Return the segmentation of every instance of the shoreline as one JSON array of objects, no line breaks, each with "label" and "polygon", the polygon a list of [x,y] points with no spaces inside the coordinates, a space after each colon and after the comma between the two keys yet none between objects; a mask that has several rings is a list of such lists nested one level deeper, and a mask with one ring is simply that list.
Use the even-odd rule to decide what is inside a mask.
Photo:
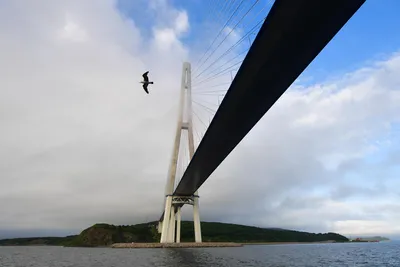
[{"label": "shoreline", "polygon": [[344,243],[352,243],[350,242],[323,241],[316,242],[245,242],[247,243],[241,242],[204,242],[198,243],[192,242],[170,243],[116,243],[111,245],[110,248],[194,248],[217,247],[240,247],[252,245],[279,245],[302,244],[321,244]]},{"label": "shoreline", "polygon": [[312,241],[308,242],[255,242],[241,243],[244,245],[281,245],[298,244],[324,244],[341,243],[352,243],[350,242],[346,242],[328,241],[317,241],[313,242]]},{"label": "shoreline", "polygon": [[385,241],[372,242],[368,241],[352,241],[340,242],[332,240],[333,241],[297,242],[204,242],[198,243],[192,242],[170,243],[160,243],[156,242],[148,243],[116,243],[106,246],[68,246],[58,245],[36,244],[28,244],[22,245],[14,244],[4,245],[0,245],[0,247],[18,246],[22,247],[31,246],[42,246],[40,247],[50,246],[80,248],[195,248],[228,247],[239,247],[257,245],[289,245],[314,244],[353,243],[380,243]]},{"label": "shoreline", "polygon": [[191,242],[183,242],[181,243],[116,243],[111,245],[110,248],[196,248],[217,247],[242,247],[243,245],[242,243],[228,242],[203,242],[199,243]]}]

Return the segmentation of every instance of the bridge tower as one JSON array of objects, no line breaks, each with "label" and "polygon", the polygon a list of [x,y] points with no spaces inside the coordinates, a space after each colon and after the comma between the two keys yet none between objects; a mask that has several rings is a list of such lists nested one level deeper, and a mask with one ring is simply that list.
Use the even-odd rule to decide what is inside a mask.
[{"label": "bridge tower", "polygon": [[194,224],[195,242],[202,242],[199,209],[198,191],[197,190],[193,196],[179,196],[173,195],[178,161],[182,134],[185,131],[187,131],[187,138],[190,161],[194,154],[194,140],[193,135],[192,112],[191,87],[191,64],[184,61],[182,70],[180,102],[175,139],[172,156],[169,168],[165,193],[166,196],[164,212],[162,220],[159,224],[159,233],[161,230],[161,243],[180,243],[181,215],[181,207],[185,204],[193,205],[193,218]]}]

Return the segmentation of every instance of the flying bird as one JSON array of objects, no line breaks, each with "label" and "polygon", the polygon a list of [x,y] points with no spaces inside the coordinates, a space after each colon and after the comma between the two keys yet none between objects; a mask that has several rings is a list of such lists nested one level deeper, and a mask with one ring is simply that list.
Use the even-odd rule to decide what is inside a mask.
[{"label": "flying bird", "polygon": [[143,84],[144,91],[148,94],[149,94],[147,87],[148,87],[148,84],[154,84],[153,82],[149,82],[148,73],[150,72],[148,71],[146,72],[142,75],[144,80],[144,81],[139,82]]}]

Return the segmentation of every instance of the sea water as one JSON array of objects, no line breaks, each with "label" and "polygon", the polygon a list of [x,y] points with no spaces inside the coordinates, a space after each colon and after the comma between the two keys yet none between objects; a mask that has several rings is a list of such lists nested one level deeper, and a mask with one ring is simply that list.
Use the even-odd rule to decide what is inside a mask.
[{"label": "sea water", "polygon": [[152,266],[161,267],[167,266],[172,267],[180,266],[195,267],[206,266],[204,267],[221,266],[227,267],[242,266],[266,267],[303,266],[313,267],[320,266],[340,267],[349,266],[387,266],[400,267],[400,242],[394,242],[368,243],[307,244],[269,245],[252,245],[236,248],[201,248],[167,249],[122,249],[100,248],[68,248],[47,246],[9,247],[0,247],[0,267],[7,267],[128,267],[139,266],[148,267]]}]

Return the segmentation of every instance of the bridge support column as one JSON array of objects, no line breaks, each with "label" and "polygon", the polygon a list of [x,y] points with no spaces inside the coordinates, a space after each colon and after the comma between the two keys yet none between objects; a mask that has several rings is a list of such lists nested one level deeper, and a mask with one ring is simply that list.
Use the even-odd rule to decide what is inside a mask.
[{"label": "bridge support column", "polygon": [[174,243],[175,241],[175,226],[176,228],[175,213],[174,209],[172,206],[171,210],[169,226],[168,241],[170,243]]},{"label": "bridge support column", "polygon": [[176,241],[178,243],[180,242],[181,226],[181,207],[186,204],[187,205],[192,205],[193,207],[193,220],[194,224],[195,242],[202,242],[201,229],[200,219],[199,212],[199,197],[197,194],[197,190],[194,196],[173,196],[172,199],[172,205],[177,206],[176,220],[177,224]]},{"label": "bridge support column", "polygon": [[181,207],[178,207],[176,215],[177,222],[176,237],[176,243],[180,243],[181,229]]},{"label": "bridge support column", "polygon": [[199,211],[199,201],[197,193],[199,193],[196,191],[195,195],[196,195],[193,199],[193,216],[194,228],[195,238],[195,242],[202,242],[201,227]]},{"label": "bridge support column", "polygon": [[[199,213],[198,196],[181,196],[173,195],[178,161],[182,132],[187,130],[188,136],[189,159],[192,159],[195,150],[194,145],[192,115],[191,82],[191,63],[185,62],[182,69],[181,90],[180,103],[174,147],[170,165],[169,168],[166,188],[165,193],[167,197],[165,201],[164,214],[162,218],[159,219],[163,221],[161,229],[161,243],[176,242],[180,243],[181,231],[181,207],[185,204],[193,205],[193,212],[195,236],[195,242],[202,242],[201,235],[200,218]],[[186,115],[186,121],[184,121],[184,112]],[[175,215],[175,209],[177,209],[177,213]]]},{"label": "bridge support column", "polygon": [[172,196],[174,189],[177,167],[180,145],[183,128],[183,115],[185,103],[185,93],[187,86],[187,72],[190,67],[190,63],[184,63],[182,67],[181,88],[180,99],[180,103],[178,113],[178,118],[175,139],[171,160],[168,172],[167,182],[165,190],[166,197],[165,201],[164,214],[163,218],[161,218],[163,222],[160,243],[165,243],[170,242],[169,234],[171,225],[170,226],[171,218],[172,200]]},{"label": "bridge support column", "polygon": [[168,242],[168,238],[169,228],[170,218],[172,203],[172,196],[167,196],[165,203],[165,207],[164,216],[162,223],[162,227],[161,238],[160,242],[162,243],[166,243]]},{"label": "bridge support column", "polygon": [[163,222],[161,221],[159,221],[157,229],[159,234],[160,233],[161,235],[162,231],[162,228]]}]

